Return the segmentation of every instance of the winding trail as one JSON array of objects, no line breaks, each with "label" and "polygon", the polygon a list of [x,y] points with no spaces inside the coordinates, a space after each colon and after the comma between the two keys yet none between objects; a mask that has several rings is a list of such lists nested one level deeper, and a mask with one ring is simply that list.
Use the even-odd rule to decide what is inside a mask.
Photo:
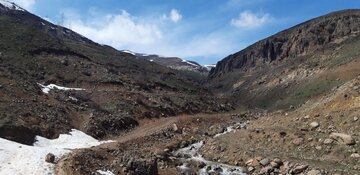
[{"label": "winding trail", "polygon": [[119,136],[119,138],[115,139],[116,143],[122,143],[147,136],[148,136],[155,133],[156,132],[169,127],[173,124],[177,122],[181,119],[187,117],[191,117],[189,116],[180,116],[176,117],[173,117],[163,118],[155,120],[142,121],[140,124],[141,125],[137,127],[133,130],[123,135]]}]

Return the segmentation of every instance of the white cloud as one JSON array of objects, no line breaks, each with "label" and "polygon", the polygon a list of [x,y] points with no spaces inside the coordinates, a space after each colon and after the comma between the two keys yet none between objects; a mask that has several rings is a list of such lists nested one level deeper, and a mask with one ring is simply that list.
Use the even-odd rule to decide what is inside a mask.
[{"label": "white cloud", "polygon": [[182,16],[178,10],[174,9],[172,9],[169,14],[169,15],[164,14],[163,17],[163,19],[167,20],[168,19],[175,23],[176,23],[182,20]]},{"label": "white cloud", "polygon": [[[227,35],[222,32],[218,32],[216,33],[212,33],[201,36],[194,37],[193,39],[187,41],[183,41],[180,43],[175,43],[165,44],[160,47],[156,50],[163,55],[170,56],[176,56],[184,58],[216,58],[220,59],[237,50],[239,45],[235,44],[231,37]],[[178,38],[182,38],[179,35]]]},{"label": "white cloud", "polygon": [[32,10],[36,2],[36,0],[12,0],[14,3],[18,5],[27,10]]},{"label": "white cloud", "polygon": [[246,28],[244,29],[255,28],[260,27],[267,23],[273,19],[271,15],[267,13],[253,13],[250,11],[245,11],[241,13],[240,13],[239,17],[231,20],[231,25],[235,26],[239,28]]},{"label": "white cloud", "polygon": [[170,19],[174,22],[176,23],[177,22],[181,20],[182,19],[182,15],[180,14],[178,10],[174,9],[172,9],[170,13]]},{"label": "white cloud", "polygon": [[135,52],[153,54],[157,54],[167,56],[177,56],[185,59],[194,58],[213,58],[215,57],[219,59],[226,56],[230,53],[237,50],[239,45],[234,42],[233,37],[221,31],[217,32],[197,34],[189,33],[190,27],[195,25],[192,23],[184,23],[181,25],[174,25],[170,17],[165,20],[163,16],[152,17],[152,18],[141,16],[134,16],[125,11],[118,14],[104,14],[94,11],[89,11],[89,13],[81,15],[73,11],[69,10],[63,12],[65,19],[64,25],[69,28],[101,44],[106,44],[114,47],[119,50],[127,49]]},{"label": "white cloud", "polygon": [[159,28],[155,23],[145,22],[144,20],[138,19],[132,16],[126,11],[123,11],[119,14],[106,14],[104,15],[93,12],[87,16],[89,19],[82,20],[77,14],[67,12],[65,18],[65,27],[68,27],[77,32],[95,41],[103,44],[107,44],[117,48],[125,48],[131,45],[149,45],[153,44],[162,37],[162,33]]}]

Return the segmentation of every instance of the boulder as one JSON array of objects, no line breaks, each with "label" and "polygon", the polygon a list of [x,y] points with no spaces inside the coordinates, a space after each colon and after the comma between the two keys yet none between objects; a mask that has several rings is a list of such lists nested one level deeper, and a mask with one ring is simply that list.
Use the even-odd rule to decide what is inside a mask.
[{"label": "boulder", "polygon": [[302,144],[304,140],[303,138],[297,138],[292,141],[293,144],[298,146]]},{"label": "boulder", "polygon": [[321,175],[321,171],[313,169],[314,170],[310,170],[308,173],[307,171],[307,175]]},{"label": "boulder", "polygon": [[179,130],[176,124],[173,124],[172,128],[174,132],[179,132]]},{"label": "boulder", "polygon": [[269,163],[271,164],[270,165],[274,168],[279,168],[281,166],[279,164],[273,161]]},{"label": "boulder", "polygon": [[298,166],[297,166],[293,169],[291,170],[291,174],[299,174],[305,171],[308,167],[308,165],[300,165]]},{"label": "boulder", "polygon": [[335,140],[341,144],[350,145],[354,145],[356,143],[353,137],[350,135],[343,133],[331,133],[330,135],[330,139],[331,138]]},{"label": "boulder", "polygon": [[248,160],[245,164],[248,166],[259,166],[260,164],[258,160],[256,159],[252,159]]},{"label": "boulder", "polygon": [[360,158],[360,154],[356,153],[354,153],[350,155],[350,157],[355,158]]},{"label": "boulder", "polygon": [[51,153],[48,153],[45,158],[45,161],[49,163],[55,163],[55,155]]},{"label": "boulder", "polygon": [[262,175],[263,173],[264,175],[269,174],[274,171],[274,168],[270,166],[265,166],[267,167],[262,168],[259,173],[260,174]]},{"label": "boulder", "polygon": [[251,166],[250,167],[249,166],[247,170],[249,171],[247,172],[251,172],[255,170],[255,168]]},{"label": "boulder", "polygon": [[270,162],[271,161],[267,158],[265,158],[263,159],[259,162],[262,166],[267,166]]},{"label": "boulder", "polygon": [[317,122],[311,122],[310,125],[310,129],[314,130],[315,129],[319,127],[321,125]]},{"label": "boulder", "polygon": [[333,139],[325,139],[323,143],[326,145],[332,144],[333,143]]},{"label": "boulder", "polygon": [[282,164],[283,166],[283,161],[281,159],[277,158],[276,158],[272,161],[274,162],[281,166]]},{"label": "boulder", "polygon": [[205,163],[201,161],[198,165],[199,168],[203,168],[207,165]]}]

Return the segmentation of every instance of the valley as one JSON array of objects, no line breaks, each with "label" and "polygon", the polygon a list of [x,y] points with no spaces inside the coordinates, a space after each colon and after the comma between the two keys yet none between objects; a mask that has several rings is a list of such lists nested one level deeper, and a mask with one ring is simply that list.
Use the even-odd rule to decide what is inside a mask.
[{"label": "valley", "polygon": [[137,53],[127,50],[118,50],[110,46],[99,44],[71,30],[47,21],[8,1],[0,0],[0,174],[38,174],[81,175],[85,174],[104,175],[122,174],[127,175],[171,175],[175,174],[228,175],[260,174],[264,175],[287,174],[316,175],[360,175],[360,10],[344,10],[331,13],[305,22],[275,34],[221,60],[215,65],[203,66],[198,63],[180,58]]}]

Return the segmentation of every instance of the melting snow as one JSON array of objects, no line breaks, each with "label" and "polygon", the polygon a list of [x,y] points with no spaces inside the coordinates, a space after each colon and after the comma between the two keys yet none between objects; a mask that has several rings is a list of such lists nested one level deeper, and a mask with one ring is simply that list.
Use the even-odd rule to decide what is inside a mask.
[{"label": "melting snow", "polygon": [[45,162],[45,158],[48,153],[54,154],[57,160],[63,156],[71,152],[71,149],[87,148],[105,143],[111,142],[113,141],[99,141],[84,133],[80,131],[74,129],[68,134],[61,134],[58,139],[51,140],[38,136],[36,137],[37,141],[34,144],[34,146],[25,145],[4,139],[0,138],[0,174],[25,175],[39,175],[37,174],[46,175],[50,175],[55,174],[54,169],[56,165],[49,163]]},{"label": "melting snow", "polygon": [[39,83],[37,84],[40,85],[42,87],[42,91],[46,94],[48,94],[50,90],[55,89],[67,91],[70,90],[75,90],[77,91],[84,90],[86,89],[78,88],[71,88],[59,86],[54,84],[50,84],[46,86]]}]

